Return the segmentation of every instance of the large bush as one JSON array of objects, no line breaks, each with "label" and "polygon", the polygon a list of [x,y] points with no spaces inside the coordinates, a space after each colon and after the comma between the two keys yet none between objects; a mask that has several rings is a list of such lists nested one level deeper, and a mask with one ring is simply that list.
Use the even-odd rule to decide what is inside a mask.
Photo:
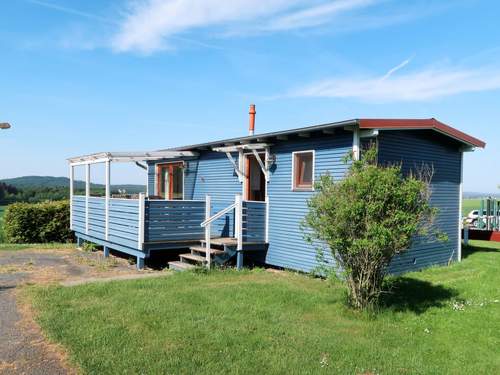
[{"label": "large bush", "polygon": [[33,204],[27,203],[15,203],[8,206],[5,212],[4,221],[4,241],[10,243],[37,243],[60,242],[69,242],[73,240],[72,233],[69,228],[70,224],[70,210],[69,201],[59,201],[51,202],[46,202]]},{"label": "large bush", "polygon": [[429,205],[431,169],[427,169],[407,176],[403,175],[400,165],[381,166],[376,163],[376,149],[369,149],[361,161],[353,161],[346,177],[336,182],[328,175],[322,177],[316,185],[317,193],[309,202],[309,212],[305,219],[305,225],[311,229],[310,241],[319,240],[328,246],[337,264],[343,272],[350,302],[355,308],[364,308],[376,303],[381,292],[388,265],[396,254],[404,251],[410,247],[412,240],[416,234],[430,234],[431,223],[436,211]]}]

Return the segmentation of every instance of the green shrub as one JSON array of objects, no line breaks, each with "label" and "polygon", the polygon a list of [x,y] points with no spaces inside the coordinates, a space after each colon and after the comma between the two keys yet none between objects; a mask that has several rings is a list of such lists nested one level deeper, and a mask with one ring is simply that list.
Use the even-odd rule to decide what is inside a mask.
[{"label": "green shrub", "polygon": [[407,176],[403,175],[401,165],[382,166],[376,163],[376,148],[368,149],[362,160],[353,162],[345,178],[335,182],[329,174],[322,176],[316,186],[317,193],[308,201],[309,211],[305,219],[305,225],[311,229],[311,233],[305,237],[312,241],[319,240],[328,246],[336,263],[344,273],[344,279],[348,289],[349,302],[356,308],[365,308],[376,304],[381,293],[384,279],[388,266],[395,255],[409,249],[415,235],[439,236],[438,231],[431,225],[437,212],[429,203],[432,169],[424,168]]},{"label": "green shrub", "polygon": [[39,243],[62,242],[69,242],[73,240],[73,236],[70,230],[70,210],[69,201],[62,201],[52,202],[49,201],[45,202],[32,204],[28,203],[15,203],[8,206],[5,212],[3,227],[4,227],[4,241],[11,243]]}]

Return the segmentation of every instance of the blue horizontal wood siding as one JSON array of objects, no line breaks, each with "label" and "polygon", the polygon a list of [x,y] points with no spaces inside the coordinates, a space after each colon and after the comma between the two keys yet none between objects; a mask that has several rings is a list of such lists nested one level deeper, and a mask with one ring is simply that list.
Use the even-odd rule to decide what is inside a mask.
[{"label": "blue horizontal wood siding", "polygon": [[[235,200],[235,194],[242,194],[242,185],[239,181],[232,165],[224,153],[208,151],[200,154],[197,165],[196,173],[192,181],[194,185],[193,190],[193,199],[204,199],[207,194],[211,196],[212,203],[211,212],[212,215],[232,204]],[[230,237],[234,236],[234,210],[212,223],[212,235],[217,236]],[[237,154],[232,155],[237,160]]]},{"label": "blue horizontal wood siding", "polygon": [[451,260],[457,260],[458,248],[459,205],[460,195],[461,155],[459,144],[434,132],[424,131],[381,131],[378,138],[379,150],[378,158],[380,164],[395,163],[401,163],[404,173],[408,173],[424,164],[433,168],[434,172],[431,184],[432,193],[431,198],[431,205],[439,209],[435,222],[435,228],[447,234],[448,238],[447,242],[432,241],[428,238],[417,237],[409,250],[395,257],[389,268],[391,273],[400,273],[424,268],[433,265],[445,265]]},{"label": "blue horizontal wood siding", "polygon": [[146,207],[145,214],[145,242],[166,241],[173,241],[196,240],[204,238],[204,230],[200,225],[205,219],[205,201],[188,201],[150,200],[145,203]]},{"label": "blue horizontal wood siding", "polygon": [[266,208],[267,206],[265,202],[247,201],[243,201],[242,214],[242,230],[243,242],[265,242],[266,224]]},{"label": "blue horizontal wood siding", "polygon": [[[314,269],[317,265],[317,254],[316,247],[306,242],[301,226],[303,219],[307,212],[307,201],[314,193],[310,191],[292,191],[292,152],[296,151],[315,150],[315,179],[323,174],[328,173],[336,179],[343,178],[348,167],[342,160],[352,149],[353,136],[351,132],[342,132],[331,135],[312,136],[308,139],[286,141],[277,143],[271,148],[271,152],[276,155],[276,163],[271,169],[271,177],[268,185],[269,205],[269,247],[266,258],[266,263],[273,265],[308,272]],[[331,261],[331,256],[327,252],[326,257]]]}]

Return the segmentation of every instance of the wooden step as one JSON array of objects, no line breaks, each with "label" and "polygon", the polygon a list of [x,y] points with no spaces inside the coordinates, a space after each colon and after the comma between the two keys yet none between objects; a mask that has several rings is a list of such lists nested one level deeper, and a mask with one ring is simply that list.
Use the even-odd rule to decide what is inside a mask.
[{"label": "wooden step", "polygon": [[169,264],[169,269],[172,269],[178,271],[183,271],[187,270],[194,269],[196,266],[192,264],[179,261],[172,261],[167,263]]},{"label": "wooden step", "polygon": [[[207,249],[205,247],[201,246],[193,246],[189,248],[193,253],[193,251],[206,254]],[[215,249],[212,248],[208,250],[211,255],[219,255],[224,253],[224,251],[223,250]]]},{"label": "wooden step", "polygon": [[203,256],[193,254],[189,253],[185,253],[187,254],[181,254],[178,256],[182,259],[187,259],[202,264],[206,262],[206,258]]},{"label": "wooden step", "polygon": [[[229,246],[236,246],[237,244],[237,240],[236,238],[226,237],[223,237],[219,238],[214,238],[210,240],[211,245],[224,246],[224,245]],[[204,240],[199,241],[204,244],[206,241]]]}]

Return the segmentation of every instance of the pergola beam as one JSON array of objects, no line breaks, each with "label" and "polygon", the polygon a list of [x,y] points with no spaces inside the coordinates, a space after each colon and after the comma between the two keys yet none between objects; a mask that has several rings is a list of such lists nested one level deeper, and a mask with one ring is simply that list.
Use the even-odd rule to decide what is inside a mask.
[{"label": "pergola beam", "polygon": [[136,162],[157,160],[178,158],[187,157],[194,157],[198,155],[198,153],[190,151],[155,151],[151,152],[104,152],[70,158],[67,161],[72,165],[80,165],[100,163],[104,163],[109,160],[115,162]]}]

